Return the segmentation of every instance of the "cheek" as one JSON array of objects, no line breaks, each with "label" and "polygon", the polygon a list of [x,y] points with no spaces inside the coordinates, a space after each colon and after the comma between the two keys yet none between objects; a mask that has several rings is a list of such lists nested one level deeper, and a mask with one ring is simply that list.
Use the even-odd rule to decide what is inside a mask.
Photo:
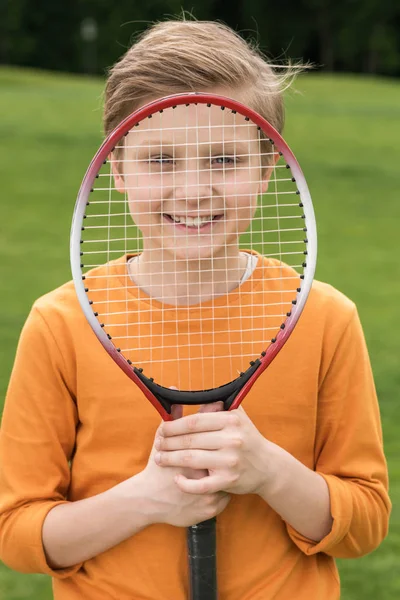
[{"label": "cheek", "polygon": [[258,204],[260,186],[260,182],[251,182],[247,181],[242,183],[233,183],[225,187],[225,200],[228,208],[253,214]]},{"label": "cheek", "polygon": [[142,197],[139,199],[129,197],[129,211],[133,220],[137,225],[144,226],[148,224],[154,223],[154,217],[160,215],[160,207],[159,203],[149,198],[147,199]]},{"label": "cheek", "polygon": [[154,195],[161,195],[161,189],[170,187],[171,179],[166,174],[154,173],[148,172],[145,167],[138,168],[135,164],[131,168],[131,173],[128,173],[125,178],[129,183],[129,187],[133,190],[137,189],[139,192],[143,193],[148,190],[151,189]]},{"label": "cheek", "polygon": [[160,213],[162,196],[161,195],[161,186],[149,180],[148,176],[141,176],[143,177],[127,178],[127,190],[129,210],[135,222],[140,222],[145,224],[148,220],[150,222],[153,217]]}]

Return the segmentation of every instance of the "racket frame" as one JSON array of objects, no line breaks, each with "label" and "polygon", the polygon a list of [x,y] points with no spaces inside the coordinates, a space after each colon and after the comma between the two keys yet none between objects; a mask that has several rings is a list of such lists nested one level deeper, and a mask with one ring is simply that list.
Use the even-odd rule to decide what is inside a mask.
[{"label": "racket frame", "polygon": [[[316,266],[317,240],[314,211],[309,190],[300,166],[291,150],[278,132],[258,113],[235,100],[222,96],[196,92],[189,92],[170,96],[151,102],[125,118],[107,137],[91,162],[83,179],[77,198],[71,228],[70,247],[71,269],[77,295],[83,311],[96,336],[110,356],[126,374],[138,387],[159,413],[163,420],[172,420],[171,411],[171,404],[199,405],[223,399],[225,409],[230,410],[237,408],[261,374],[271,363],[290,336],[302,312],[310,290]],[[240,377],[223,386],[211,390],[189,391],[172,390],[159,385],[148,378],[137,368],[128,362],[108,337],[92,310],[81,268],[81,239],[82,225],[87,205],[97,174],[120,140],[138,123],[155,113],[176,106],[193,103],[215,105],[235,111],[256,124],[272,142],[275,149],[283,156],[295,180],[305,215],[305,230],[307,234],[307,260],[302,283],[292,304],[291,312],[271,343]]]}]

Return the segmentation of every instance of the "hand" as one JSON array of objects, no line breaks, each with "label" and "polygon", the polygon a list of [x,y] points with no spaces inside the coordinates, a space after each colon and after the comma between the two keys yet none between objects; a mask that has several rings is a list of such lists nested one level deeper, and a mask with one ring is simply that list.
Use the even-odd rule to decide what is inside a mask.
[{"label": "hand", "polygon": [[242,407],[229,412],[199,413],[181,418],[161,425],[155,444],[157,452],[154,456],[155,462],[162,467],[175,468],[206,469],[210,475],[197,479],[187,478],[183,472],[176,475],[176,483],[181,491],[191,494],[210,494],[222,491],[238,494],[258,493],[272,475],[271,467],[272,445],[260,433],[246,414]]},{"label": "hand", "polygon": [[[230,495],[221,491],[203,494],[187,493],[177,485],[177,477],[181,476],[187,479],[207,477],[209,472],[202,470],[177,467],[171,467],[163,468],[155,462],[154,457],[157,452],[156,447],[162,424],[156,433],[155,440],[146,468],[136,477],[142,482],[146,495],[146,508],[149,512],[149,523],[166,523],[176,526],[186,527],[214,517],[224,510],[230,500]],[[182,407],[174,406],[173,411],[174,418],[179,418],[182,413]],[[205,410],[220,410],[221,407],[210,406]]]},{"label": "hand", "polygon": [[[209,475],[208,471],[204,469],[194,469],[186,467],[186,468],[181,469],[181,473],[188,479],[200,479]],[[223,409],[223,402],[214,402],[206,405],[202,405],[199,410],[200,413],[206,413],[222,411]],[[183,412],[183,405],[172,405],[171,410],[171,414],[174,420],[182,418]],[[169,389],[176,389],[178,388],[172,387]]]}]

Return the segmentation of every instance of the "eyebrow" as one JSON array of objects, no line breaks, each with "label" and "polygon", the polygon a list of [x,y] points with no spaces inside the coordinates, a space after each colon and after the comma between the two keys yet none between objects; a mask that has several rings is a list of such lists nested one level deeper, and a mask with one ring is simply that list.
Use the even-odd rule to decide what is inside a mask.
[{"label": "eyebrow", "polygon": [[256,142],[256,140],[235,140],[195,142],[179,143],[175,143],[169,140],[145,140],[139,144],[131,145],[125,145],[125,148],[131,148],[139,150],[144,150],[158,152],[161,150],[170,151],[183,149],[187,147],[202,147],[209,150],[208,152],[204,152],[204,156],[208,156],[216,154],[223,154],[227,153],[238,154],[249,154],[248,147],[250,143]]}]

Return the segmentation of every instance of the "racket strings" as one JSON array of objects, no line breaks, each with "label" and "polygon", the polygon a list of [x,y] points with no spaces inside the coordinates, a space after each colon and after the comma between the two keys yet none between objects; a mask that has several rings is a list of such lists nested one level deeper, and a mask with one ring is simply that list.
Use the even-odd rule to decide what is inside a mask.
[{"label": "racket strings", "polygon": [[220,107],[189,105],[168,109],[134,128],[122,140],[99,172],[88,201],[82,229],[81,256],[87,294],[101,326],[124,357],[160,384],[185,389],[209,389],[234,379],[271,344],[290,313],[301,285],[307,250],[306,229],[302,204],[295,180],[286,163],[260,129],[242,115],[221,111]]}]

